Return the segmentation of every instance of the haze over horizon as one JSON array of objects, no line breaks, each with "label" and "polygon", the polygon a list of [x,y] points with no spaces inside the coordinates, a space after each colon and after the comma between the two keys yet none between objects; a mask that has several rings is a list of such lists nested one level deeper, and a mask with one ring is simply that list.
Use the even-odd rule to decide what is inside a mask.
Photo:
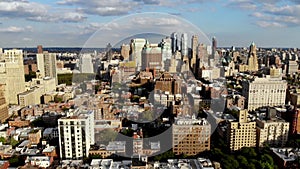
[{"label": "haze over horizon", "polygon": [[[201,30],[210,39],[215,35],[218,42],[218,46],[225,47],[233,46],[242,47],[248,47],[253,40],[259,47],[299,48],[300,40],[300,34],[299,30],[300,22],[300,1],[292,0],[228,0],[224,1],[218,0],[207,1],[203,0],[189,0],[184,2],[167,0],[105,0],[101,1],[93,0],[25,0],[4,0],[0,2],[0,36],[1,38],[0,47],[4,48],[13,47],[35,47],[40,44],[47,47],[80,47],[84,46],[87,40],[98,30],[114,30],[125,29],[121,34],[117,31],[111,35],[109,39],[105,38],[106,42],[96,43],[95,46],[104,47],[111,41],[117,42],[134,34],[134,32],[126,32],[126,30],[140,30],[138,33],[148,33],[153,28],[164,30],[168,30],[170,34],[178,28],[182,27],[185,20]],[[141,14],[145,12],[156,13],[161,13],[160,18],[153,15]]]}]

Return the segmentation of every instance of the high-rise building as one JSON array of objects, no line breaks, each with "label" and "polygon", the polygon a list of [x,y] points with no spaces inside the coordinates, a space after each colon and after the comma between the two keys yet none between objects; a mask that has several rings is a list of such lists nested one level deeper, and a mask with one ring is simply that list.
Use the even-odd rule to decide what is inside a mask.
[{"label": "high-rise building", "polygon": [[285,70],[285,74],[287,75],[291,75],[295,73],[299,72],[298,69],[299,65],[298,65],[297,61],[288,60],[287,62],[286,60]]},{"label": "high-rise building", "polygon": [[91,54],[82,54],[82,56],[80,58],[80,72],[83,73],[94,73],[94,67],[92,62],[92,58]]},{"label": "high-rise building", "polygon": [[144,70],[147,68],[152,69],[154,68],[160,70],[162,67],[162,48],[157,45],[151,44],[147,41],[144,48],[142,50],[142,65],[141,69]]},{"label": "high-rise building", "polygon": [[238,115],[238,121],[229,122],[229,124],[227,130],[227,139],[230,151],[234,151],[239,150],[244,147],[255,147],[256,145],[256,122],[248,120],[248,111],[246,110],[239,110]]},{"label": "high-rise building", "polygon": [[259,147],[263,147],[267,145],[272,147],[275,146],[284,147],[288,139],[289,127],[289,123],[282,119],[276,117],[276,111],[274,108],[268,110],[266,118],[263,119],[259,119],[256,121],[257,125],[257,146]]},{"label": "high-rise building", "polygon": [[122,44],[121,49],[121,55],[124,59],[125,60],[129,60],[130,46],[126,44]]},{"label": "high-rise building", "polygon": [[71,159],[75,160],[77,159],[81,159],[85,157],[88,157],[90,147],[94,144],[95,140],[94,135],[94,111],[86,111],[77,109],[75,113],[76,115],[71,116],[69,117],[65,117],[58,120],[59,141],[60,151],[60,155],[61,159]]},{"label": "high-rise building", "polygon": [[248,59],[247,64],[248,62],[248,71],[258,71],[258,62],[256,48],[256,44],[255,46],[254,41],[250,46],[249,56]]},{"label": "high-rise building", "polygon": [[162,52],[162,60],[164,61],[168,59],[171,59],[172,55],[171,43],[171,39],[168,37],[167,37],[163,39],[161,44]]},{"label": "high-rise building", "polygon": [[37,60],[37,66],[39,71],[39,75],[42,76],[37,78],[42,78],[47,77],[54,78],[56,82],[56,84],[58,84],[57,79],[57,75],[56,66],[57,68],[56,59],[56,54],[54,53],[50,53],[47,51],[43,51],[43,53],[40,53],[36,54]]},{"label": "high-rise building", "polygon": [[272,78],[269,76],[264,77],[266,78],[259,78],[257,77],[251,80],[244,80],[242,83],[243,89],[242,93],[243,95],[246,99],[246,106],[248,110],[254,110],[257,108],[265,106],[278,106],[285,105],[286,95],[287,82],[281,78]]},{"label": "high-rise building", "polygon": [[131,61],[135,61],[137,69],[138,70],[140,70],[142,65],[142,53],[143,47],[144,47],[146,43],[146,39],[136,38],[137,39],[132,39],[131,42],[130,46],[131,50],[130,62]]},{"label": "high-rise building", "polygon": [[213,37],[212,40],[212,59],[216,60],[220,59],[215,57],[217,57],[216,51],[217,53],[217,42],[216,37]]},{"label": "high-rise building", "polygon": [[38,45],[37,48],[37,52],[38,54],[42,54],[43,53],[43,49],[42,45]]},{"label": "high-rise building", "polygon": [[207,66],[208,66],[209,57],[208,50],[207,51],[208,47],[204,44],[199,44],[197,49],[197,53],[199,61],[198,60],[199,64],[199,68],[203,67],[204,65]]},{"label": "high-rise building", "polygon": [[1,123],[5,122],[6,118],[7,120],[9,116],[8,113],[8,105],[5,98],[5,94],[4,89],[5,91],[5,86],[2,84],[0,84],[0,121]]},{"label": "high-rise building", "polygon": [[164,72],[160,77],[161,78],[156,79],[155,84],[155,90],[159,90],[163,91],[168,92],[171,94],[181,94],[181,81],[180,81],[176,79],[168,72]]},{"label": "high-rise building", "polygon": [[201,152],[205,151],[210,150],[210,146],[211,126],[207,120],[203,119],[199,120],[200,119],[182,119],[178,118],[175,122],[172,127],[172,142],[173,152],[177,155],[183,154],[191,156],[192,155],[196,155]]},{"label": "high-rise building", "polygon": [[172,53],[175,53],[177,50],[177,33],[175,32],[174,31],[171,35],[172,44],[171,45],[172,49]]},{"label": "high-rise building", "polygon": [[21,50],[13,49],[11,50],[4,50],[4,54],[2,54],[2,58],[0,62],[0,82],[4,84],[5,84],[5,99],[6,97],[8,103],[11,104],[18,104],[18,94],[25,91],[25,78],[24,74],[23,55],[23,51]]},{"label": "high-rise building", "polygon": [[192,53],[191,60],[190,64],[192,65],[190,65],[192,68],[194,73],[196,71],[196,67],[197,55],[198,41],[198,37],[197,35],[193,35],[192,38],[192,44],[191,42],[192,46]]},{"label": "high-rise building", "polygon": [[183,57],[186,56],[184,57],[188,57],[188,40],[187,33],[183,33],[181,37],[181,53]]}]

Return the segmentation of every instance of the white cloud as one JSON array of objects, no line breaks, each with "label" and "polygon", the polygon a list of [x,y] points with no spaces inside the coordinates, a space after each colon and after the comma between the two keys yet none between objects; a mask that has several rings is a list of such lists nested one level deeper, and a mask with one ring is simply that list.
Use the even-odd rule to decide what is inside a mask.
[{"label": "white cloud", "polygon": [[173,18],[166,17],[156,18],[150,17],[144,16],[146,17],[141,17],[137,16],[139,17],[133,17],[130,22],[131,24],[136,26],[140,25],[145,26],[143,25],[150,26],[171,26],[173,27],[180,26],[180,25],[182,22],[177,19]]},{"label": "white cloud", "polygon": [[[284,1],[280,0],[256,0],[252,1],[248,0],[230,0],[230,1],[227,5],[227,6],[232,7],[234,7],[242,9],[247,9],[254,12],[249,16],[255,17],[253,18],[257,19],[256,23],[258,26],[265,27],[281,27],[300,26],[300,5],[295,4],[296,0],[288,0]],[[291,3],[291,2],[295,2],[295,3]],[[297,1],[299,3],[300,1]]]},{"label": "white cloud", "polygon": [[17,0],[13,1],[1,1],[0,4],[0,14],[1,16],[10,17],[26,17],[31,16],[44,15],[47,11],[47,6],[39,3],[24,1],[20,1]]},{"label": "white cloud", "polygon": [[30,26],[22,27],[12,26],[11,26],[4,28],[0,28],[0,32],[5,33],[17,33],[26,32],[30,32],[34,29]]},{"label": "white cloud", "polygon": [[1,17],[10,18],[23,18],[27,20],[41,22],[79,22],[83,21],[87,18],[82,12],[72,11],[74,9],[63,9],[65,10],[58,9],[54,9],[53,7],[43,4],[34,2],[30,2],[25,0],[6,0],[0,2],[0,15]]},{"label": "white cloud", "polygon": [[33,39],[25,37],[21,40],[26,41],[32,41]]},{"label": "white cloud", "polygon": [[50,14],[42,16],[40,16],[28,17],[27,19],[32,21],[43,22],[81,22],[87,19],[87,17],[83,14],[80,12],[60,12],[59,14],[57,13]]},{"label": "white cloud", "polygon": [[266,28],[267,27],[280,27],[278,28],[287,27],[283,24],[278,22],[276,22],[262,21],[257,21],[256,23],[258,26]]},{"label": "white cloud", "polygon": [[228,4],[227,5],[228,7],[232,7],[241,9],[254,10],[258,7],[257,6],[253,1],[249,0],[230,0]]}]

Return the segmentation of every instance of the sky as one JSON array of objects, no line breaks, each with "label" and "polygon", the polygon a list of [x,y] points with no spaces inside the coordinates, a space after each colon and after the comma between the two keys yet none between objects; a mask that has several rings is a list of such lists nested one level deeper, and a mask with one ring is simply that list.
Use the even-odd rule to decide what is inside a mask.
[{"label": "sky", "polygon": [[13,47],[35,47],[40,44],[46,47],[81,47],[85,46],[98,47],[105,47],[107,43],[114,43],[133,35],[136,33],[147,33],[151,32],[169,35],[174,31],[183,32],[189,32],[189,39],[193,34],[200,35],[199,41],[207,42],[207,38],[210,39],[215,36],[218,42],[218,46],[223,47],[237,46],[238,47],[247,47],[254,41],[258,47],[283,47],[300,48],[300,0],[184,0],[186,1],[178,0],[0,0],[0,48]]}]

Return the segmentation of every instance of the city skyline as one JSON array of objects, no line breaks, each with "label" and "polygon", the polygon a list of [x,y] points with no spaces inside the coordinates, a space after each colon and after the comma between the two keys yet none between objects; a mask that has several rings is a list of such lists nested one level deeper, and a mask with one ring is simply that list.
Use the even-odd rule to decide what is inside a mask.
[{"label": "city skyline", "polygon": [[[151,27],[158,27],[164,30],[180,27],[183,22],[188,22],[201,30],[210,39],[214,36],[218,39],[218,46],[230,47],[229,46],[247,47],[252,41],[256,42],[258,47],[288,47],[295,48],[300,43],[298,30],[300,25],[299,12],[300,4],[295,0],[257,0],[253,1],[247,0],[236,0],[222,1],[218,0],[208,1],[200,0],[198,1],[192,0],[184,2],[153,0],[104,1],[60,0],[52,1],[48,0],[44,1],[38,0],[6,0],[0,2],[0,34],[2,38],[0,45],[2,47],[34,47],[39,44],[49,47],[82,47],[92,34],[100,29],[105,30],[112,30],[120,28],[127,28],[124,30],[139,30],[147,27],[147,33],[151,32]],[[132,32],[125,32],[122,34],[114,34],[110,39],[106,39],[106,43],[97,43],[98,47],[105,47],[105,44],[116,39],[123,39],[132,35]],[[139,14],[144,13],[161,13],[165,16],[157,18]],[[127,22],[125,26],[119,21],[125,18]],[[127,20],[133,16],[138,16],[138,19]],[[173,31],[169,31],[166,35],[170,35]],[[188,36],[189,42],[192,36]]]}]

